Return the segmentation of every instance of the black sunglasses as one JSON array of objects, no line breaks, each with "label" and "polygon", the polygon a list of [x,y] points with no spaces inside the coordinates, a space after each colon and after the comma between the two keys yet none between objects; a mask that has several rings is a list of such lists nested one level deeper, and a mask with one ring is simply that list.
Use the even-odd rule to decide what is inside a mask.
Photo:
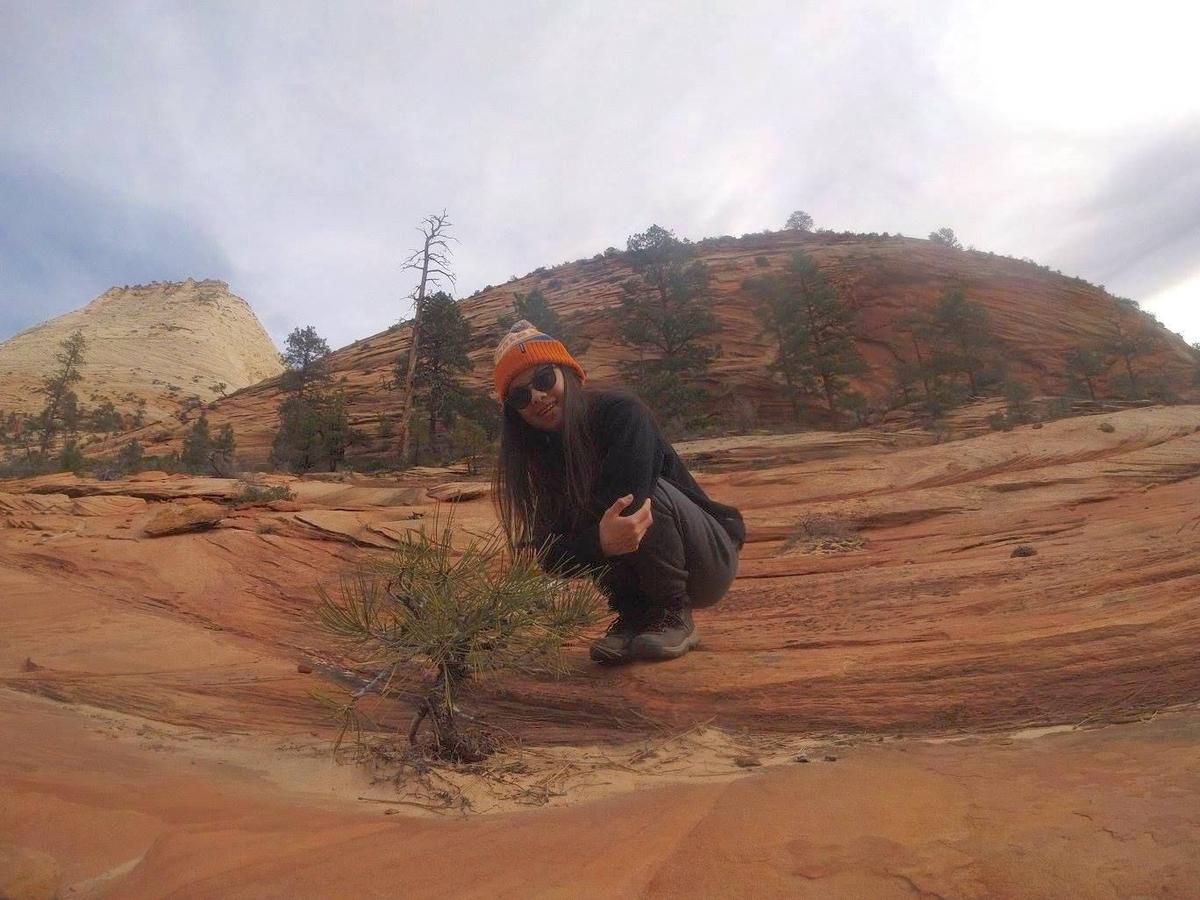
[{"label": "black sunglasses", "polygon": [[522,410],[529,406],[532,400],[531,386],[541,392],[546,392],[553,388],[557,381],[557,374],[556,367],[552,365],[547,365],[537,369],[529,383],[521,386],[515,387],[509,391],[506,400],[507,404],[515,410]]}]

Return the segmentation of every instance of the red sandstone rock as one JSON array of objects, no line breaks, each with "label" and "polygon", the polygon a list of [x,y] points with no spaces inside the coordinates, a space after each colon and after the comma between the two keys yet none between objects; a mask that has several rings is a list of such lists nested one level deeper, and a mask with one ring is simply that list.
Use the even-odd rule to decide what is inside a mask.
[{"label": "red sandstone rock", "polygon": [[[168,475],[164,473],[148,473],[110,481],[102,481],[69,473],[59,473],[26,479],[3,482],[3,487],[11,493],[60,494],[73,497],[120,496],[155,500],[178,499],[198,497],[216,500],[234,498],[244,487],[244,483],[234,478],[213,478],[190,475]],[[144,475],[161,476],[148,478]]]},{"label": "red sandstone rock", "polygon": [[193,503],[171,503],[156,511],[151,518],[142,528],[147,537],[159,537],[209,529],[215,527],[227,514],[226,508],[214,503],[200,501]]},{"label": "red sandstone rock", "polygon": [[[752,767],[753,776],[640,789],[567,808],[434,822],[381,814],[368,780],[314,785],[334,770],[312,732],[334,734],[297,657],[334,668],[341,654],[313,618],[319,584],[335,591],[338,578],[434,518],[421,481],[296,482],[298,512],[249,508],[201,535],[155,542],[119,539],[130,522],[140,528],[167,505],[115,495],[0,494],[0,506],[40,528],[0,527],[0,844],[30,872],[29,851],[53,857],[52,888],[63,897],[100,887],[117,897],[371,894],[382,866],[405,872],[407,891],[525,896],[531,884],[565,895],[692,895],[739,883],[785,896],[1184,896],[1200,878],[1195,812],[1200,802],[1196,749],[1200,736],[1200,567],[1195,559],[1200,486],[1200,407],[1175,405],[1104,414],[1116,430],[1104,434],[1092,416],[938,445],[824,435],[763,445],[704,446],[698,478],[711,495],[743,509],[750,533],[730,595],[695,615],[702,648],[674,662],[603,669],[588,662],[584,644],[569,648],[567,677],[496,676],[477,683],[469,708],[532,744],[588,746],[687,729],[699,722],[774,738],[850,735],[852,743],[805,747],[810,765]],[[784,552],[800,520],[834,516],[856,532],[862,547],[844,552]],[[477,533],[496,525],[491,503],[456,506],[456,524]],[[629,821],[645,826],[625,866],[595,865],[628,848]],[[1058,726],[1064,733],[1025,741],[1024,725]],[[1014,561],[1010,551],[1029,543],[1039,555]]]},{"label": "red sandstone rock", "polygon": [[442,502],[462,502],[488,496],[491,492],[490,484],[482,482],[450,482],[437,485],[428,489],[427,494],[431,499]]}]

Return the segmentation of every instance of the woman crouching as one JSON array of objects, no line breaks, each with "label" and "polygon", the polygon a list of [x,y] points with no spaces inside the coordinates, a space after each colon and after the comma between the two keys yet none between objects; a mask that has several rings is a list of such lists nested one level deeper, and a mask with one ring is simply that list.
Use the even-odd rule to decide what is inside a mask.
[{"label": "woman crouching", "polygon": [[562,344],[522,319],[503,337],[495,353],[495,387],[504,408],[495,487],[501,522],[513,547],[545,548],[540,562],[550,572],[589,566],[616,616],[603,637],[591,645],[591,659],[606,663],[677,658],[699,644],[691,609],[713,605],[726,593],[735,576],[746,529],[737,509],[712,501],[697,484],[644,405],[630,394],[584,388],[585,372]]}]

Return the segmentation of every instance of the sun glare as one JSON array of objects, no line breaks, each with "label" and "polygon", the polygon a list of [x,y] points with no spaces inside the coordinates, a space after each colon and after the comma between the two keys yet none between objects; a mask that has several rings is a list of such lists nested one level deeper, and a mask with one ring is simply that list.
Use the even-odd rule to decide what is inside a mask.
[{"label": "sun glare", "polygon": [[966,6],[959,11],[943,39],[939,63],[952,92],[970,107],[988,111],[1010,127],[1099,136],[1142,125],[1162,125],[1200,112],[1200,63],[1193,46],[1200,20],[1200,7],[1190,4],[1045,3],[1023,2]]},{"label": "sun glare", "polygon": [[1142,306],[1161,320],[1170,328],[1179,332],[1190,343],[1200,342],[1200,272],[1174,285],[1147,298],[1142,302]]}]

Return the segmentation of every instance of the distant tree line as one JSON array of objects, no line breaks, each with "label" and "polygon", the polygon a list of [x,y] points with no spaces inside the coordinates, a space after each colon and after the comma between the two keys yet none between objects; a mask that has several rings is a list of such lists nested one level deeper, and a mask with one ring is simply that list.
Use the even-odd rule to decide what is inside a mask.
[{"label": "distant tree line", "polygon": [[37,413],[0,412],[0,444],[10,449],[9,457],[0,467],[4,474],[31,475],[54,471],[90,472],[102,478],[116,478],[150,465],[168,471],[186,471],[201,474],[224,474],[230,467],[235,444],[231,426],[223,425],[216,436],[210,435],[207,414],[203,412],[184,441],[183,452],[148,458],[141,443],[135,439],[122,444],[115,455],[106,459],[89,459],[79,438],[85,432],[93,439],[105,435],[115,436],[144,426],[146,399],[126,395],[135,404],[132,413],[121,413],[107,397],[90,410],[82,406],[75,388],[82,380],[81,368],[86,361],[87,341],[78,329],[62,340],[54,357],[56,365],[44,378],[38,392],[45,400]]},{"label": "distant tree line", "polygon": [[[780,386],[797,424],[814,415],[836,423],[848,414],[860,423],[889,405],[918,403],[934,419],[969,398],[992,394],[1007,400],[1006,423],[1028,417],[1032,389],[1009,376],[1007,362],[984,305],[971,298],[968,285],[948,284],[931,309],[911,311],[895,323],[893,378],[897,396],[878,399],[872,409],[853,383],[869,370],[858,349],[857,306],[808,252],[795,251],[780,265],[764,254],[754,258],[759,271],[741,283],[771,354],[768,371]],[[330,372],[330,347],[312,326],[294,329],[285,341],[283,390],[269,461],[277,468],[297,472],[338,469],[353,446],[363,446],[379,462],[400,466],[466,461],[473,470],[495,441],[498,419],[493,398],[465,384],[471,372],[472,327],[450,292],[420,288],[414,295],[413,344],[395,363],[389,385],[400,393],[395,413],[381,416],[373,435],[351,426],[346,380],[335,382]],[[723,239],[691,242],[656,224],[600,256],[619,259],[629,270],[613,312],[618,340],[632,352],[617,368],[624,382],[645,399],[673,438],[698,433],[721,421],[723,402],[740,424],[755,419],[752,408],[714,374],[723,352],[722,327],[716,311],[713,273],[699,252]],[[40,389],[44,402],[38,414],[0,413],[0,445],[18,448],[27,462],[42,468],[80,469],[87,465],[77,438],[81,431],[110,435],[144,424],[146,401],[124,414],[107,397],[89,411],[81,407],[76,390],[87,348],[82,333],[65,338]],[[1101,333],[1066,352],[1062,370],[1074,393],[1094,401],[1103,397],[1170,399],[1167,382],[1143,363],[1161,344],[1157,323],[1126,298],[1109,298]],[[230,425],[212,431],[204,405],[195,397],[184,401],[179,419],[192,422],[179,453],[154,459],[137,440],[123,445],[111,466],[123,471],[146,465],[219,475],[230,471],[236,441]],[[581,355],[588,345],[575,323],[556,311],[548,293],[563,285],[552,278],[545,285],[512,295],[511,310],[496,320],[498,332],[525,318]],[[405,265],[453,283],[445,213],[425,219],[426,257],[416,251]],[[785,228],[802,234],[813,233],[813,216],[799,209],[788,217]],[[952,228],[931,232],[930,241],[962,249]],[[1200,344],[1194,348],[1200,386]],[[222,395],[226,386],[218,381],[211,389]]]}]

